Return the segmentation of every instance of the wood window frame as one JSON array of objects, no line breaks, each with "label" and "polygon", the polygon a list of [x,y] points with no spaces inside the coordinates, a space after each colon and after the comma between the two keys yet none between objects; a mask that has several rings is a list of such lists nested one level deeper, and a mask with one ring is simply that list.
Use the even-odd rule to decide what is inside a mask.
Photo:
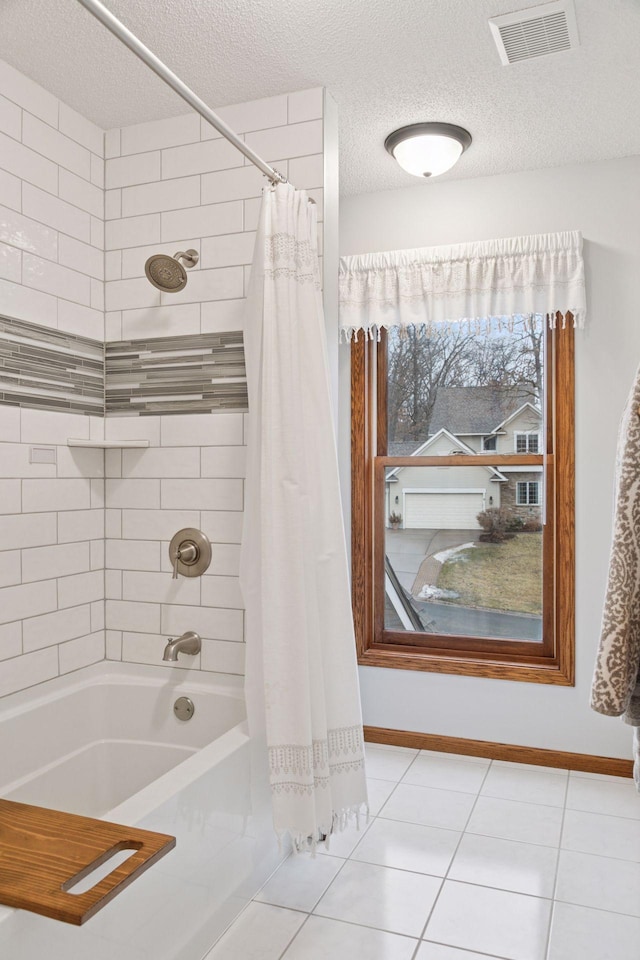
[{"label": "wood window frame", "polygon": [[[565,328],[551,331],[547,338],[547,420],[539,434],[545,451],[538,454],[485,454],[426,457],[386,457],[386,379],[377,374],[386,361],[386,338],[383,331],[380,346],[363,336],[351,344],[352,597],[358,659],[361,665],[484,677],[570,686],[575,682],[575,528],[574,457],[575,431],[574,332],[570,321]],[[463,460],[478,466],[544,466],[547,493],[543,548],[545,575],[543,613],[543,641],[534,655],[528,642],[494,640],[486,638],[440,637],[416,633],[409,645],[406,635],[384,629],[384,587],[376,592],[375,583],[384,584],[384,512],[380,502],[376,511],[375,498],[383,488],[385,466],[463,466]]]}]

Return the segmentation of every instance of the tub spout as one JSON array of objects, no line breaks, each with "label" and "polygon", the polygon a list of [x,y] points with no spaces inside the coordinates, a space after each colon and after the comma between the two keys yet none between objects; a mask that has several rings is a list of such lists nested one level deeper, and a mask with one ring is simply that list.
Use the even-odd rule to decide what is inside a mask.
[{"label": "tub spout", "polygon": [[199,653],[201,649],[201,638],[195,631],[187,631],[182,636],[168,641],[163,652],[163,660],[174,662],[178,660],[178,655],[181,653],[189,655],[195,655]]}]

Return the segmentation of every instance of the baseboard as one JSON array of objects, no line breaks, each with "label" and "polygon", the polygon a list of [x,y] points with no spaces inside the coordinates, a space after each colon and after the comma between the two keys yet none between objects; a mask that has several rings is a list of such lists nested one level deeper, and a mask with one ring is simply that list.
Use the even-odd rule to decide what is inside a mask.
[{"label": "baseboard", "polygon": [[594,773],[631,778],[633,774],[633,761],[615,758],[491,742],[369,726],[364,726],[365,741],[390,745],[524,763]]}]

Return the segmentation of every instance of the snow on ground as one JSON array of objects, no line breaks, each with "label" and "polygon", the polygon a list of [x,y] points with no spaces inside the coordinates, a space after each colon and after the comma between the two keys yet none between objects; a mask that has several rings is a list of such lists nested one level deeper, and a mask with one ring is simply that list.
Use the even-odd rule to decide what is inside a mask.
[{"label": "snow on ground", "polygon": [[451,549],[445,550],[433,555],[433,559],[443,564],[454,557],[454,562],[458,562],[466,558],[454,556],[458,553],[467,549],[476,547],[476,542],[470,542],[465,544],[457,546]]},{"label": "snow on ground", "polygon": [[459,594],[454,591],[440,588],[430,584],[425,584],[421,589],[417,599],[422,600],[451,600],[459,598]]}]

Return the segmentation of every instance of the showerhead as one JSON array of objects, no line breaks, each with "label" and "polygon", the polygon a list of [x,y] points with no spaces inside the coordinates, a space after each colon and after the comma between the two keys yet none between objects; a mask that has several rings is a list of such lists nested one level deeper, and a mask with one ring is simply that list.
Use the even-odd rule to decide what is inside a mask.
[{"label": "showerhead", "polygon": [[179,292],[187,285],[187,274],[185,268],[179,261],[183,259],[188,268],[195,266],[200,258],[196,250],[190,249],[185,252],[179,251],[172,257],[164,254],[156,254],[148,258],[145,264],[145,273],[148,279],[155,287],[164,292]]}]

